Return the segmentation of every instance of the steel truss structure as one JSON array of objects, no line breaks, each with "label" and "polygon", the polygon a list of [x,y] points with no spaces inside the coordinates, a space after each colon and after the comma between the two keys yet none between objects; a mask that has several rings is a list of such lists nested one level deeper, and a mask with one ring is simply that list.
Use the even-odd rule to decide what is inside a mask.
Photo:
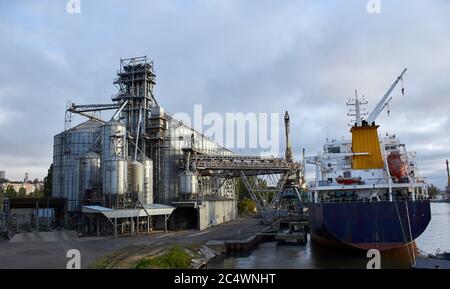
[{"label": "steel truss structure", "polygon": [[[190,168],[200,175],[217,177],[216,185],[219,187],[227,182],[227,180],[233,180],[240,177],[266,223],[270,223],[276,215],[278,210],[285,186],[289,180],[294,187],[300,187],[300,183],[303,173],[302,164],[295,162],[290,162],[283,158],[264,157],[252,156],[240,156],[204,155],[192,150],[185,150],[185,157],[183,161],[179,163],[181,168]],[[300,197],[297,188],[296,193]]]}]

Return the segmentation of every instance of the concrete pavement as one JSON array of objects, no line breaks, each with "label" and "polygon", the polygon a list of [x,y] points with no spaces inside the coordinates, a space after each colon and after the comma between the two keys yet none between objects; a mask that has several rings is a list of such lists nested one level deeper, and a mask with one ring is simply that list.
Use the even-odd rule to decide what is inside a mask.
[{"label": "concrete pavement", "polygon": [[73,233],[67,232],[37,233],[27,233],[23,235],[16,235],[9,241],[0,241],[0,268],[5,269],[9,268],[13,269],[64,269],[69,259],[66,256],[68,250],[73,249],[79,250],[81,254],[81,268],[87,268],[95,261],[105,255],[129,246],[156,246],[179,243],[186,244],[203,244],[211,240],[222,240],[245,239],[254,233],[259,232],[267,227],[259,224],[259,219],[251,218],[243,218],[228,223],[209,228],[203,231],[190,230],[182,231],[174,231],[167,233],[159,231],[155,231],[148,235],[141,235],[130,237],[124,237],[116,238],[108,237],[100,238],[96,237],[78,238]]}]

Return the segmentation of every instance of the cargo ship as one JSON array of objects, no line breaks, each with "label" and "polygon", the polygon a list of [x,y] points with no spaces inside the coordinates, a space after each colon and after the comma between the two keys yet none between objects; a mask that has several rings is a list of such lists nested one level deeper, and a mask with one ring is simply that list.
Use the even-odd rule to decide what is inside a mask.
[{"label": "cargo ship", "polygon": [[[363,106],[368,103],[358,99],[358,95],[346,104],[352,107],[350,115],[355,117],[350,129],[351,139],[327,140],[322,151],[318,155],[307,158],[306,163],[316,165],[316,179],[308,184],[308,195],[310,199],[309,214],[311,240],[320,244],[364,250],[376,249],[380,251],[394,250],[414,243],[415,239],[423,233],[431,220],[430,204],[425,177],[421,177],[416,161],[416,153],[407,150],[405,145],[394,135],[379,136],[378,131],[379,126],[374,122],[380,114],[389,104],[392,99],[390,95],[399,82],[403,80],[406,68],[395,81],[370,114],[364,113]],[[403,87],[401,91],[403,95],[405,91]]]}]

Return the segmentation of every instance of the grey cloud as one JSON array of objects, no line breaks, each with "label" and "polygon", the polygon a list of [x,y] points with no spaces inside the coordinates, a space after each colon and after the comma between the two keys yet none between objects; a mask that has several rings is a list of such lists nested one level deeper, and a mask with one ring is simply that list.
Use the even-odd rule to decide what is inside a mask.
[{"label": "grey cloud", "polygon": [[380,97],[404,67],[410,68],[405,80],[407,94],[404,98],[396,90],[389,120],[384,113],[379,120],[382,130],[392,128],[412,148],[417,148],[419,160],[436,183],[442,186],[446,177],[442,172],[442,162],[449,150],[429,150],[429,143],[448,144],[449,123],[440,123],[436,130],[424,132],[405,127],[408,123],[424,127],[429,123],[447,117],[450,67],[449,35],[450,31],[450,4],[446,1],[384,1],[381,15],[369,15],[365,9],[366,1],[134,1],[82,1],[82,14],[74,15],[65,14],[65,1],[14,1],[1,3],[5,9],[0,9],[0,27],[2,64],[0,70],[0,128],[3,132],[0,144],[0,168],[5,168],[18,178],[30,167],[44,175],[51,160],[53,136],[63,128],[65,102],[70,99],[79,103],[105,103],[116,90],[112,84],[120,58],[146,54],[155,60],[157,72],[156,98],[170,111],[192,113],[194,104],[204,104],[204,112],[284,112],[287,108],[291,115],[294,146],[298,154],[303,146],[310,155],[319,151],[326,137],[337,138],[349,135],[345,103],[356,87],[369,101],[369,108],[373,108]]}]

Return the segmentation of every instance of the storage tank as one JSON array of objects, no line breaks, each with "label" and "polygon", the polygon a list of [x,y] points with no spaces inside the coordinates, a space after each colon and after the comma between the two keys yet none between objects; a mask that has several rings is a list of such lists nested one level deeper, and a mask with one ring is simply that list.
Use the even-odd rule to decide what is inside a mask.
[{"label": "storage tank", "polygon": [[124,125],[118,121],[114,121],[101,126],[102,148],[102,156],[103,160],[107,160],[114,156],[119,156],[124,157],[124,153],[126,152],[125,143],[125,137],[126,129]]},{"label": "storage tank", "polygon": [[56,197],[67,198],[67,208],[68,212],[73,212],[81,209],[79,202],[81,189],[80,178],[80,158],[87,152],[92,151],[95,142],[100,134],[100,128],[103,123],[93,120],[89,120],[55,136],[54,139],[53,166],[53,179],[52,196]]},{"label": "storage tank", "polygon": [[153,204],[153,161],[149,159],[147,159],[143,161],[144,167],[144,204]]},{"label": "storage tank", "polygon": [[140,196],[141,201],[143,201],[144,183],[144,165],[140,162],[136,161],[132,161],[131,163],[130,161],[131,184],[131,192],[136,193]]},{"label": "storage tank", "polygon": [[80,192],[83,196],[87,191],[92,191],[100,188],[100,156],[93,152],[87,152],[81,156],[80,161]]},{"label": "storage tank", "polygon": [[196,194],[197,192],[197,182],[198,182],[196,174],[190,171],[185,171],[179,175],[179,193],[182,194]]},{"label": "storage tank", "polygon": [[118,121],[113,121],[106,124],[101,127],[102,157],[102,172],[103,194],[108,195],[121,195],[125,193],[127,189],[127,173],[128,171],[127,162],[124,157],[125,151],[126,153],[125,138],[126,130],[124,125]]},{"label": "storage tank", "polygon": [[109,159],[103,161],[103,168],[102,166],[103,174],[103,194],[110,195],[121,195],[126,192],[127,184],[127,163],[122,157],[114,156]]}]

